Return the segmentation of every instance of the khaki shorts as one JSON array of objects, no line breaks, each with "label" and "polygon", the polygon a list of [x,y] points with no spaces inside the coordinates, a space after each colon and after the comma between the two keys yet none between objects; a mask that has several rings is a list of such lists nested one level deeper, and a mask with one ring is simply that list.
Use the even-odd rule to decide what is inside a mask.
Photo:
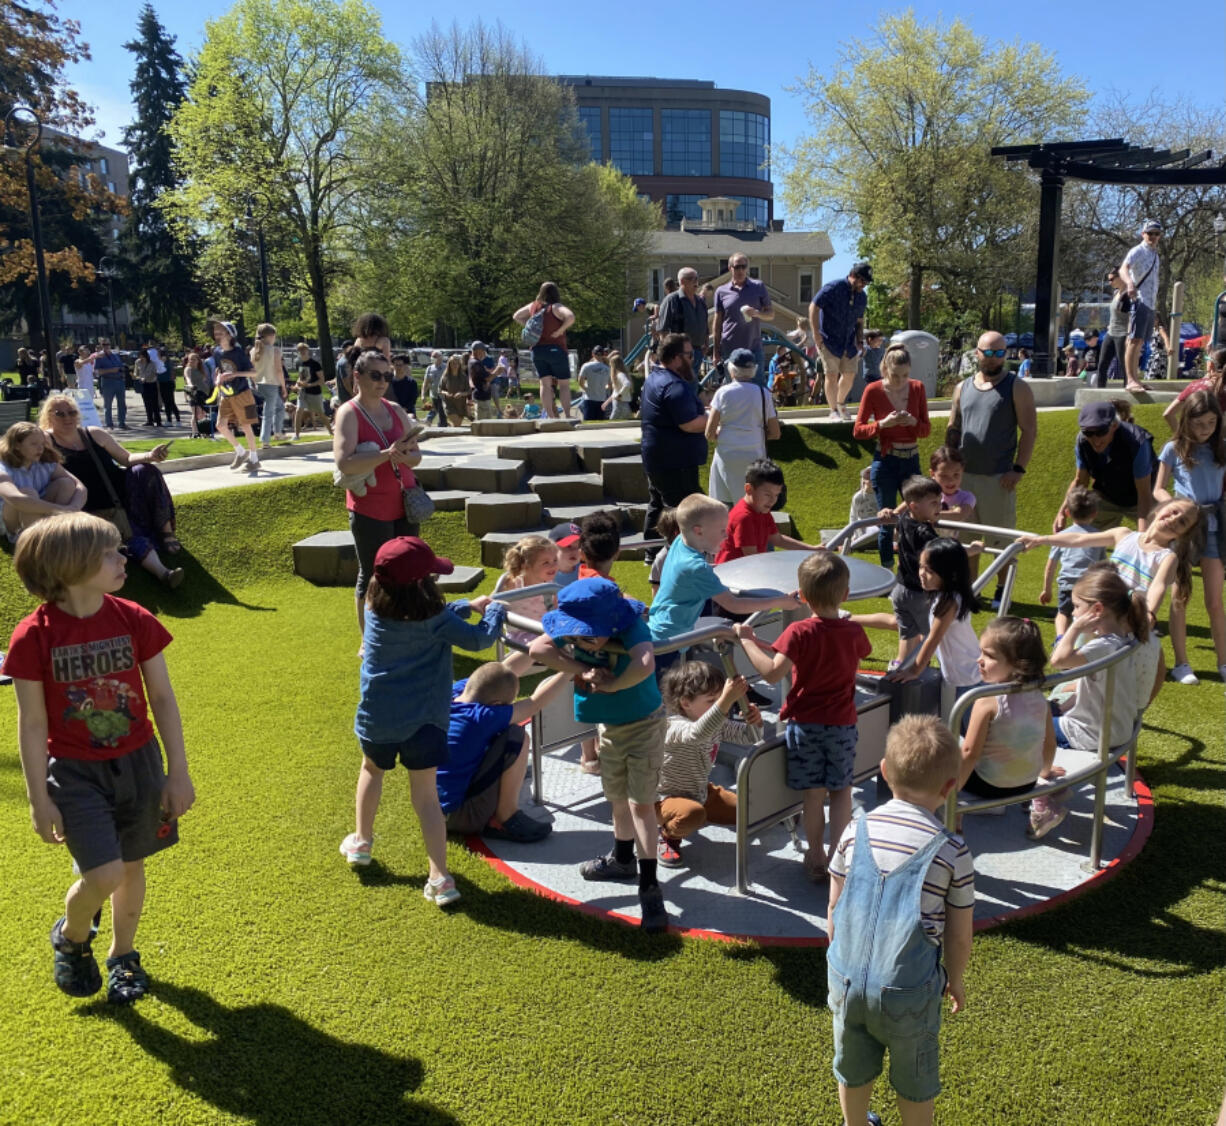
[{"label": "khaki shorts", "polygon": [[858,355],[846,356],[835,356],[824,347],[820,347],[820,353],[825,374],[855,375],[858,368],[859,360]]},{"label": "khaki shorts", "polygon": [[249,389],[228,396],[223,393],[219,395],[218,414],[219,422],[229,422],[240,427],[255,423],[258,418],[258,411],[253,393]]},{"label": "khaki shorts", "polygon": [[[978,523],[989,526],[1016,529],[1016,519],[1017,491],[1002,489],[999,476],[964,473],[962,488],[976,496],[976,507]],[[1013,540],[985,535],[983,539],[988,547],[1005,547]],[[1025,481],[1024,477],[1018,487],[1024,487]]]},{"label": "khaki shorts", "polygon": [[491,400],[474,400],[475,411],[477,420],[493,419],[498,417],[496,408]]},{"label": "khaki shorts", "polygon": [[1119,526],[1126,517],[1135,522],[1137,518],[1137,510],[1135,505],[1131,507],[1122,507],[1106,499],[1100,493],[1094,492],[1098,505],[1098,510],[1091,522],[1099,530],[1108,530]]},{"label": "khaki shorts", "polygon": [[663,762],[666,721],[664,709],[660,708],[644,719],[624,724],[598,724],[598,751],[601,769],[601,779],[604,795],[610,802],[629,801],[637,804],[654,806],[657,799],[660,774]]}]

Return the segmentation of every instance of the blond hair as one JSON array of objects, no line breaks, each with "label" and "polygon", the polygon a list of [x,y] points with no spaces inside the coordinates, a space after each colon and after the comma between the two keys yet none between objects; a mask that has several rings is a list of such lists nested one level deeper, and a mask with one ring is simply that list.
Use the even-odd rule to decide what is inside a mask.
[{"label": "blond hair", "polygon": [[700,525],[709,517],[719,516],[726,519],[729,510],[719,501],[702,493],[694,493],[683,499],[676,507],[676,517],[678,526],[682,532],[687,532]]},{"label": "blond hair", "polygon": [[842,557],[826,549],[819,549],[801,561],[798,570],[799,589],[803,598],[812,608],[836,605],[840,602],[849,582],[849,569]]},{"label": "blond hair", "polygon": [[270,333],[275,335],[277,331],[275,326],[269,323],[262,323],[257,326],[255,333],[255,338],[250,351],[252,362],[258,362],[262,357],[265,346],[264,336]]},{"label": "blond hair", "polygon": [[74,397],[64,392],[50,394],[43,402],[40,407],[38,417],[38,425],[44,430],[51,430],[51,419],[56,408],[65,405],[78,409],[78,403]]},{"label": "blond hair", "polygon": [[[42,429],[38,424],[26,421],[13,423],[0,438],[0,461],[13,468],[22,468],[26,465],[23,456],[19,451],[20,444],[33,434],[42,434]],[[61,463],[62,457],[52,444],[44,437],[44,448],[38,460],[42,462]]]},{"label": "blond hair", "polygon": [[516,673],[500,662],[487,662],[477,667],[469,677],[466,688],[469,696],[477,702],[489,705],[509,695],[512,700],[518,693],[519,679]]},{"label": "blond hair", "polygon": [[957,776],[961,759],[959,741],[937,716],[911,714],[904,716],[891,727],[886,742],[885,759],[889,784],[894,788],[920,792],[936,792],[946,782]]},{"label": "blond hair", "polygon": [[543,535],[530,535],[522,538],[509,548],[504,555],[504,571],[510,578],[518,579],[546,552],[558,553],[557,545]]},{"label": "blond hair", "polygon": [[48,602],[64,599],[69,588],[85,581],[101,567],[105,552],[119,547],[121,540],[119,532],[113,524],[87,512],[49,515],[23,531],[14,553],[14,568],[20,580],[30,593]]}]

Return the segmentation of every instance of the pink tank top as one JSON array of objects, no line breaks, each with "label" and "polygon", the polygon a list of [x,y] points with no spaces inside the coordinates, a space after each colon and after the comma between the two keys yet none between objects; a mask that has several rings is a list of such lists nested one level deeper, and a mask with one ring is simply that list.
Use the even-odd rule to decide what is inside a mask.
[{"label": "pink tank top", "polygon": [[[400,480],[398,481],[391,465],[385,462],[375,469],[376,485],[367,484],[365,496],[357,496],[351,491],[346,492],[346,509],[374,519],[388,521],[403,517],[404,513],[401,490],[415,485],[415,477],[409,467],[400,467]],[[388,408],[390,427],[382,432],[375,428],[355,402],[353,407],[358,427],[358,444],[372,442],[382,450],[402,436],[404,428],[399,416]]]}]

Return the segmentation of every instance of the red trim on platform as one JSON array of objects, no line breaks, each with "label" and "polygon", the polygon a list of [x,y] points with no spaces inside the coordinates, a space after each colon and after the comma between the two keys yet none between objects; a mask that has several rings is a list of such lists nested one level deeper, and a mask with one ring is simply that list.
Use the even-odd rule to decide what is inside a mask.
[{"label": "red trim on platform", "polygon": [[[979,932],[1034,915],[1064,904],[1092,889],[1096,889],[1119,873],[1124,865],[1138,856],[1152,833],[1154,816],[1152,793],[1138,775],[1134,780],[1133,793],[1137,801],[1137,821],[1129,840],[1120,854],[1097,873],[1089,876],[1076,886],[1045,901],[1008,913],[976,921],[973,930]],[[481,837],[473,835],[466,838],[466,845],[514,885],[593,917],[637,927],[638,920],[622,913],[603,909],[565,895],[535,881],[513,868],[493,852]],[[749,935],[670,926],[669,933],[689,938],[777,947],[826,947],[829,941],[823,936],[810,938]]]}]

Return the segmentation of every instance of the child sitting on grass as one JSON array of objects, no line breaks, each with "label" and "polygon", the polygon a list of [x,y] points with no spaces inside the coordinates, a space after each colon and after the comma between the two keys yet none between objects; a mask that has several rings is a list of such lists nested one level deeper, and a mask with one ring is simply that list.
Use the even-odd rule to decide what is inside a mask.
[{"label": "child sitting on grass", "polygon": [[766,458],[753,461],[746,470],[744,495],[732,508],[729,514],[726,533],[715,558],[716,565],[748,555],[763,553],[770,549],[815,550],[814,546],[780,532],[772,514],[785,485],[782,468]]},{"label": "child sitting on grass", "polygon": [[530,393],[524,393],[523,398],[524,402],[523,406],[522,417],[529,420],[541,419],[541,406]]},{"label": "child sitting on grass", "polygon": [[[1071,592],[1074,585],[1091,565],[1102,560],[1105,555],[1105,547],[1077,547],[1056,545],[1051,548],[1045,566],[1042,591],[1039,598],[1040,605],[1049,605],[1052,600],[1052,583],[1055,576],[1058,594],[1055,624],[1057,639],[1067,630],[1072,614]],[[1074,523],[1068,532],[1092,535],[1098,533],[1093,521],[1099,509],[1095,492],[1076,485],[1069,490],[1064,506]]]},{"label": "child sitting on grass", "polygon": [[[493,593],[497,594],[507,591],[554,582],[558,568],[559,551],[555,543],[542,535],[529,535],[522,538],[509,548],[504,555],[504,571],[497,581]],[[506,603],[508,612],[539,621],[546,611],[546,599],[543,594]],[[525,674],[533,665],[525,651],[513,650],[503,662],[517,677]],[[539,634],[526,630],[508,630],[506,637],[527,647]]]},{"label": "child sitting on grass", "polygon": [[[177,821],[194,803],[194,791],[187,768],[180,715],[163,654],[172,637],[154,615],[134,603],[113,597],[125,581],[125,564],[116,527],[94,515],[76,513],[48,517],[23,533],[13,558],[20,582],[45,603],[16,626],[3,667],[16,690],[20,755],[34,830],[48,845],[66,843],[80,877],[67,892],[64,913],[51,928],[55,984],[69,996],[88,997],[101,989],[101,975],[91,947],[102,907],[109,897],[112,905],[112,937],[108,959],[107,1001],[125,1004],[146,995],[150,981],[133,944],[145,899],[144,859],[178,842]],[[165,748],[167,770],[147,711],[151,708]]]},{"label": "child sitting on grass", "polygon": [[852,816],[851,788],[858,735],[855,683],[859,662],[873,649],[864,628],[843,615],[839,608],[849,593],[850,577],[846,562],[838,554],[822,549],[803,560],[799,568],[800,593],[815,616],[790,624],[767,651],[758,646],[751,627],[741,622],[734,629],[751,663],[769,685],[791,674],[793,680],[780,715],[786,726],[788,787],[803,792],[803,820],[808,846],[804,864],[808,877],[816,882],[826,878],[828,856],[822,845],[825,826],[824,803],[829,795],[832,849]]},{"label": "child sitting on grass", "polygon": [[[432,576],[453,572],[452,561],[437,556],[423,540],[410,536],[391,539],[378,550],[367,594],[359,700],[354,728],[363,753],[356,794],[356,829],[341,842],[339,850],[349,864],[362,867],[370,864],[374,822],[382,792],[384,775],[400,761],[409,770],[412,805],[418,818],[429,863],[429,875],[423,897],[443,908],[461,898],[446,865],[446,827],[436,786],[436,769],[448,759],[447,734],[453,677],[452,645],[478,652],[495,642],[506,613],[506,605],[484,596],[447,605]],[[484,615],[479,626],[462,621],[470,608]]]},{"label": "child sitting on grass", "polygon": [[438,794],[449,832],[478,834],[521,843],[537,842],[550,834],[553,825],[532,818],[519,809],[519,798],[531,752],[522,727],[562,691],[568,677],[562,672],[542,680],[530,697],[517,701],[519,678],[505,663],[491,662],[479,666],[469,678],[454,683],[448,732],[448,758],[437,770]]},{"label": "child sitting on grass", "polygon": [[656,811],[660,824],[660,839],[657,851],[659,863],[670,868],[682,865],[681,841],[706,824],[736,825],[736,794],[713,784],[708,779],[720,742],[726,741],[749,746],[757,742],[761,734],[752,729],[761,722],[757,707],[744,701],[746,722],[733,721],[728,717],[734,704],[744,698],[748,687],[744,677],[726,678],[724,672],[703,661],[687,661],[668,670],[661,682],[662,696],[669,715]]},{"label": "child sitting on grass", "polygon": [[[529,654],[541,664],[574,676],[574,717],[577,723],[597,724],[603,793],[612,807],[614,850],[580,864],[580,873],[586,880],[617,880],[638,877],[643,931],[661,932],[667,929],[668,916],[657,876],[656,846],[658,825],[655,811],[663,753],[665,717],[657,684],[651,637],[642,619],[644,604],[624,597],[612,580],[599,577],[580,580],[560,592],[557,606],[542,619],[547,633],[533,643]],[[624,652],[612,655],[604,650],[609,641],[617,641]]]},{"label": "child sitting on grass", "polygon": [[947,833],[934,813],[956,784],[960,760],[959,744],[947,727],[934,716],[906,715],[890,729],[881,770],[895,797],[849,826],[833,851],[830,868],[829,945],[827,959],[828,999],[833,1015],[835,1073],[844,1123],[869,1123],[873,1083],[881,1072],[885,1051],[890,1053],[890,1075],[903,1124],[932,1123],[934,1097],[940,1093],[938,1035],[944,993],[950,994],[953,1014],[965,1008],[964,976],[971,949],[975,897],[973,858],[961,838]]},{"label": "child sitting on grass", "polygon": [[10,542],[15,542],[22,529],[51,514],[79,511],[86,502],[87,492],[84,486],[62,466],[63,458],[36,423],[16,422],[0,438],[0,498],[4,527]]}]

